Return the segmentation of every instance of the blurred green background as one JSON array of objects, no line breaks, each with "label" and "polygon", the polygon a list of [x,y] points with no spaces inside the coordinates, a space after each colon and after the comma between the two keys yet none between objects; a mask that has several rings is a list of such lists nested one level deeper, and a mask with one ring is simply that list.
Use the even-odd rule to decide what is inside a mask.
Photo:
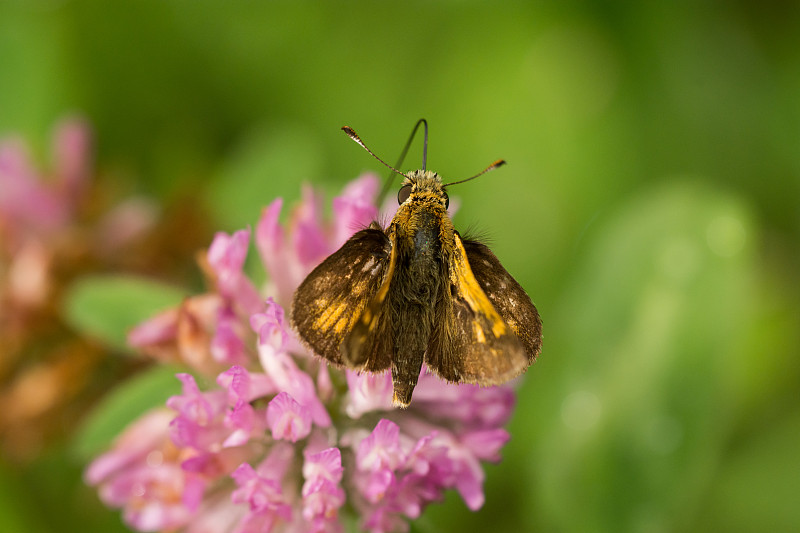
[{"label": "blurred green background", "polygon": [[[499,157],[510,165],[452,191],[463,202],[454,222],[459,229],[473,225],[488,235],[496,255],[529,292],[544,318],[544,351],[523,380],[503,463],[487,467],[486,505],[475,515],[452,493],[444,505],[430,507],[412,531],[562,531],[567,532],[800,531],[800,394],[798,246],[800,226],[800,4],[777,2],[511,2],[309,3],[305,2],[49,1],[0,2],[0,134],[23,134],[45,159],[52,124],[67,112],[84,113],[95,130],[98,176],[125,194],[146,194],[162,203],[193,202],[212,217],[209,228],[231,230],[255,223],[262,207],[277,196],[296,201],[302,183],[314,183],[331,195],[363,171],[383,169],[338,130],[350,124],[376,153],[393,163],[416,119],[426,117],[431,127],[428,167],[453,180],[474,174]],[[104,509],[80,478],[85,459],[67,437],[25,467],[5,459],[0,467],[0,531],[122,531],[118,513]],[[183,283],[187,291],[198,291],[199,276]],[[418,147],[403,167],[419,166]]]}]

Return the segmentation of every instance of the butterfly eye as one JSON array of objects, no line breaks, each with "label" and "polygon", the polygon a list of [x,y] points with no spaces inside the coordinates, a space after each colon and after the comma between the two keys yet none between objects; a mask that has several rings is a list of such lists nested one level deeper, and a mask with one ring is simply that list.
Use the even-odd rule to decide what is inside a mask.
[{"label": "butterfly eye", "polygon": [[411,193],[412,188],[412,184],[409,184],[402,186],[398,193],[398,203],[403,204],[409,197]]},{"label": "butterfly eye", "polygon": [[443,194],[444,195],[445,203],[445,208],[448,209],[449,207],[449,197],[445,191]]}]

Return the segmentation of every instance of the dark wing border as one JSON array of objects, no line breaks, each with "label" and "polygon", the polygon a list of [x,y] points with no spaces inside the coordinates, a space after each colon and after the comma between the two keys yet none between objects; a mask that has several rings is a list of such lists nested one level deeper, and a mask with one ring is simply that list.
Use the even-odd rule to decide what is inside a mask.
[{"label": "dark wing border", "polygon": [[505,269],[491,250],[485,245],[476,241],[463,241],[464,248],[472,271],[476,279],[496,310],[515,333],[525,347],[531,364],[541,352],[542,340],[542,321],[537,309],[524,289]]}]

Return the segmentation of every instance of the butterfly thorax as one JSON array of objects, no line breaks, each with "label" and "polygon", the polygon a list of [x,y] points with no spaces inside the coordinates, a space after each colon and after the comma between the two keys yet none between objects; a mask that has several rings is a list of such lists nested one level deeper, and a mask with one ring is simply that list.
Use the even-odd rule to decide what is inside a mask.
[{"label": "butterfly thorax", "polygon": [[404,273],[403,277],[391,280],[393,285],[398,285],[404,299],[409,303],[416,303],[431,307],[435,301],[441,284],[445,280],[443,268],[443,257],[447,256],[453,240],[454,229],[446,210],[447,199],[439,175],[429,171],[416,171],[403,181],[403,187],[411,186],[410,195],[399,207],[390,227],[389,234],[394,242],[398,270]]}]

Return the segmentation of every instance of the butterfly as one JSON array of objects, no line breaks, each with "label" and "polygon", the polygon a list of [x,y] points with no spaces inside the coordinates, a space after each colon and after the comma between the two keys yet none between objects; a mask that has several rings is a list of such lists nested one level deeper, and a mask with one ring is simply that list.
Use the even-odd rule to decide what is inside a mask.
[{"label": "butterfly", "polygon": [[[404,177],[398,193],[398,209],[387,229],[375,222],[355,234],[310,273],[295,292],[290,320],[302,340],[317,354],[336,366],[377,373],[391,369],[394,405],[408,408],[424,362],[442,380],[486,386],[503,383],[523,373],[541,352],[542,324],[538,311],[523,288],[509,274],[486,245],[460,237],[448,215],[449,200],[446,187],[475,178],[505,163],[500,159],[472,178],[445,184],[437,173],[425,169],[425,155],[422,169],[404,174],[379,159],[361,140],[352,128],[342,127],[349,136],[383,164]],[[422,119],[416,124],[425,123],[425,153],[427,149],[427,123]]]}]

